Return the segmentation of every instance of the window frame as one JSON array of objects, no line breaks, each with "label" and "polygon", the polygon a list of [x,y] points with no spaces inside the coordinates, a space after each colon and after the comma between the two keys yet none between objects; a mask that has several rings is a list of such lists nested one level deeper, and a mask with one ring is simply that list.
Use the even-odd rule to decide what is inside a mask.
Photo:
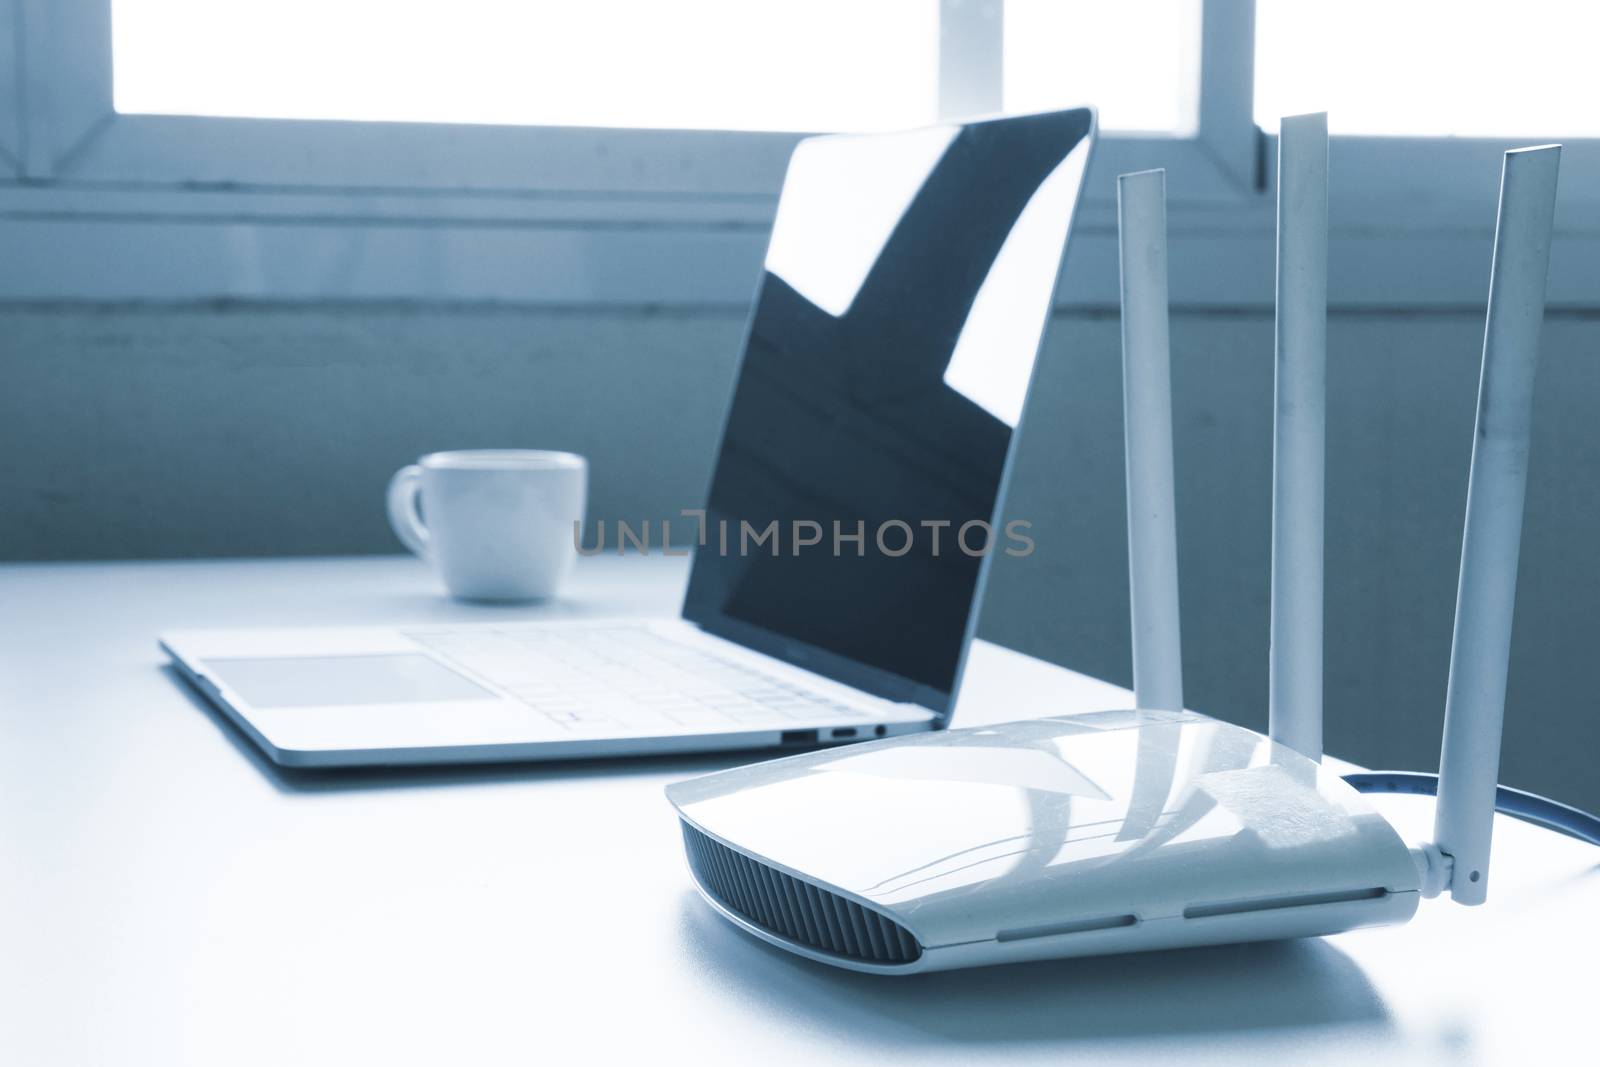
[{"label": "window frame", "polygon": [[[0,143],[26,180],[48,183],[359,189],[442,194],[487,192],[725,197],[772,196],[790,150],[803,133],[520,126],[133,115],[116,113],[112,99],[111,0],[0,0],[19,14],[6,22],[23,53],[12,121],[21,133]],[[1159,159],[1184,180],[1185,197],[1201,202],[1235,199],[1254,184],[1256,146],[1251,107],[1251,66],[1244,42],[1254,38],[1252,0],[1203,0],[1199,131],[1194,138],[1108,134],[1101,152],[1118,170]],[[1002,0],[930,0],[940,4],[939,110],[942,117],[1000,111]]]},{"label": "window frame", "polygon": [[[0,0],[0,68],[16,72],[0,89],[0,237],[25,263],[0,264],[0,299],[413,299],[736,305],[748,300],[794,133],[461,125],[122,115],[112,104],[111,0]],[[1254,0],[1202,0],[1197,133],[1190,137],[1106,133],[1091,171],[1060,298],[1068,306],[1115,306],[1115,174],[1152,167],[1167,169],[1175,303],[1236,307],[1271,305],[1273,139],[1253,122]],[[1485,292],[1500,152],[1512,143],[1455,139],[1338,138],[1333,145],[1332,302],[1360,306],[1470,305]],[[940,5],[939,108],[947,116],[999,110],[1003,0],[936,0]],[[1591,304],[1600,299],[1600,203],[1600,141],[1567,145],[1552,300]]]}]

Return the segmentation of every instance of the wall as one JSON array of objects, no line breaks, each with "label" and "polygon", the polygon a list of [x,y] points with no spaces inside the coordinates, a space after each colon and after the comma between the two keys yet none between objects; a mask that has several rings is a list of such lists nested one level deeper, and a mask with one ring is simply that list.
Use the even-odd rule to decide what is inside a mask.
[{"label": "wall", "polygon": [[397,550],[380,505],[392,471],[427,450],[474,447],[544,447],[579,451],[592,459],[592,514],[628,519],[671,514],[702,499],[745,323],[742,311],[548,310],[460,306],[0,306],[0,364],[7,368],[8,409],[0,433],[8,451],[30,457],[0,472],[0,498],[8,501],[0,558],[42,559],[347,553]]},{"label": "wall", "polygon": [[[557,309],[445,305],[0,305],[0,455],[0,559],[46,559],[394,551],[379,504],[387,475],[425,449],[495,445],[571,448],[592,457],[594,516],[667,517],[702,494],[743,326],[742,310]],[[1336,313],[1330,323],[1328,516],[1327,731],[1329,751],[1374,765],[1436,766],[1482,324],[1479,313],[1423,314]],[[1268,312],[1185,312],[1172,324],[1186,691],[1191,706],[1260,728],[1265,722],[1272,323]],[[1000,559],[982,627],[989,637],[1116,681],[1129,681],[1118,321],[1113,314],[1076,313],[1056,321],[1019,461],[1011,514],[1034,521],[1038,551],[1026,560]],[[1600,749],[1599,666],[1589,647],[1600,628],[1599,430],[1589,414],[1600,406],[1599,320],[1557,312],[1547,323],[1511,678],[1503,780],[1600,808],[1591,754]]]},{"label": "wall", "polygon": [[[1335,314],[1330,321],[1326,563],[1326,740],[1328,751],[1370,765],[1436,769],[1482,336],[1482,313]],[[1600,781],[1592,758],[1600,748],[1600,555],[1600,425],[1592,415],[1600,404],[1600,319],[1554,313],[1545,326],[1509,688],[1502,781],[1600,809]],[[1273,330],[1270,315],[1184,314],[1173,321],[1175,440],[1186,697],[1190,706],[1264,730],[1266,718]],[[1050,421],[1034,420],[1018,462],[1014,513],[1039,521],[1038,551],[1025,561],[1000,560],[985,621],[986,633],[1020,648],[1129,685],[1119,323],[1110,315],[1059,321],[1035,396]]]}]

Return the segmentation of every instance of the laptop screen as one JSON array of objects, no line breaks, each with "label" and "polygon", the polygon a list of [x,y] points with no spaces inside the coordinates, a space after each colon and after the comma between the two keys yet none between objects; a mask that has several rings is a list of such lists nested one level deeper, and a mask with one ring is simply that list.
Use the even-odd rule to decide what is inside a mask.
[{"label": "laptop screen", "polygon": [[1093,112],[1080,109],[878,135],[817,137],[801,142],[789,164],[695,554],[683,615],[704,629],[880,696],[948,711],[977,609],[983,571],[994,554],[1027,555],[1034,547],[1025,516],[1001,518],[996,511],[1090,149]]}]

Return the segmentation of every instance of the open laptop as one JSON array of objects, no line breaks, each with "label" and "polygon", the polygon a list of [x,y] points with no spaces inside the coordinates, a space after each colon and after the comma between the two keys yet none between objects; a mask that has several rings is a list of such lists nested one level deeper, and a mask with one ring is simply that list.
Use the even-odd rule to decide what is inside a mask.
[{"label": "open laptop", "polygon": [[1094,136],[1093,111],[1077,109],[882,134],[814,137],[799,143],[788,167],[680,618],[410,627],[171,632],[160,641],[180,671],[281,765],[326,766],[562,758],[843,742],[943,727],[954,702],[988,567],[996,554],[1026,555],[1034,547],[1025,522],[1000,520],[1011,456]]}]

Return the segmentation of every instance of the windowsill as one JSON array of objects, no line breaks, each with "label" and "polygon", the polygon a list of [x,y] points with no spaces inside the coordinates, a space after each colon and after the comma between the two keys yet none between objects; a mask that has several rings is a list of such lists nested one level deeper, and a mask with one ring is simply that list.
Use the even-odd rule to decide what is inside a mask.
[{"label": "windowsill", "polygon": [[[246,190],[234,188],[147,188],[61,183],[50,185],[0,184],[0,245],[9,251],[0,267],[0,300],[196,301],[201,300],[408,300],[600,305],[745,306],[753,290],[776,198],[769,194],[683,196]],[[1492,189],[1470,219],[1438,213],[1357,223],[1341,220],[1337,199],[1330,239],[1330,302],[1345,308],[1460,308],[1480,305],[1486,294],[1495,206]],[[1233,206],[1174,204],[1170,210],[1172,299],[1179,306],[1222,308],[1272,306],[1275,216],[1270,196],[1261,193]],[[1092,196],[1080,211],[1059,295],[1064,307],[1116,307],[1118,274],[1114,207]],[[1550,304],[1578,308],[1600,307],[1600,228],[1568,226],[1554,242]]]}]

